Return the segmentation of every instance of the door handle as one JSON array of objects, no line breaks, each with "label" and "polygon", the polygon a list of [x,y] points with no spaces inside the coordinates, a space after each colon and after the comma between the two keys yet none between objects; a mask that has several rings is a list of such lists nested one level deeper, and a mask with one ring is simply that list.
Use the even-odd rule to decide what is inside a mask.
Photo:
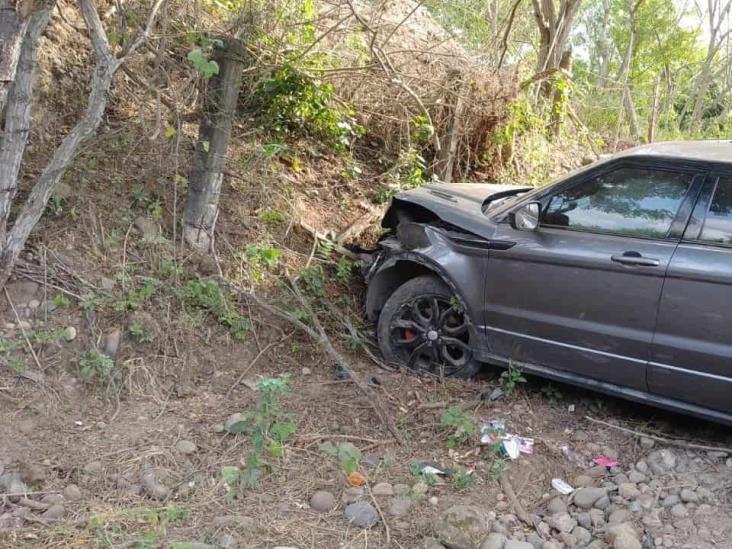
[{"label": "door handle", "polygon": [[657,267],[661,264],[659,259],[643,257],[639,252],[629,251],[619,255],[615,255],[611,256],[611,261],[625,265],[634,266]]}]

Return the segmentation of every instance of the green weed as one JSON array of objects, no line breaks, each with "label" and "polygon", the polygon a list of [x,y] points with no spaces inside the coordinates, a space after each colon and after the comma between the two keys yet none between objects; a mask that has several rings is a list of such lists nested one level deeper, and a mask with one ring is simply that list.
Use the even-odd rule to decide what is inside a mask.
[{"label": "green weed", "polygon": [[508,369],[501,373],[500,380],[501,386],[507,398],[511,397],[519,385],[527,382],[526,378],[522,375],[522,371],[511,362],[510,361]]},{"label": "green weed", "polygon": [[362,454],[359,448],[349,442],[340,443],[336,446],[328,441],[320,445],[320,451],[336,458],[341,469],[347,476],[358,470]]},{"label": "green weed", "polygon": [[113,371],[115,364],[112,358],[96,350],[92,350],[85,354],[79,361],[80,371],[81,377],[88,380],[98,377],[107,377]]},{"label": "green weed", "polygon": [[447,409],[442,415],[441,420],[441,425],[452,428],[447,440],[448,446],[453,448],[474,440],[478,433],[478,425],[474,418],[468,415],[457,406],[454,406]]}]

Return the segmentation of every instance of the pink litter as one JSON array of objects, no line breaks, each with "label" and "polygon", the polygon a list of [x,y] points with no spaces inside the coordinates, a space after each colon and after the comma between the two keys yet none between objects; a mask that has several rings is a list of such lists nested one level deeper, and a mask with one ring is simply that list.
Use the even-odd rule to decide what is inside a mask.
[{"label": "pink litter", "polygon": [[598,456],[593,460],[596,465],[602,466],[610,468],[620,466],[620,461],[612,459],[605,456]]}]

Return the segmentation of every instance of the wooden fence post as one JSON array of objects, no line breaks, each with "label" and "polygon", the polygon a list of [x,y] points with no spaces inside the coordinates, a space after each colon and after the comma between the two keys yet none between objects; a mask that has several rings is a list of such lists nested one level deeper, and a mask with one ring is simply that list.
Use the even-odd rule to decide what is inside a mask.
[{"label": "wooden fence post", "polygon": [[222,39],[222,45],[214,48],[213,59],[218,63],[219,71],[209,82],[208,90],[205,96],[198,136],[189,182],[185,211],[183,221],[183,235],[186,242],[195,249],[201,252],[207,252],[211,250],[216,222],[219,210],[219,201],[232,125],[239,95],[244,64],[245,48],[240,40],[232,38]]}]

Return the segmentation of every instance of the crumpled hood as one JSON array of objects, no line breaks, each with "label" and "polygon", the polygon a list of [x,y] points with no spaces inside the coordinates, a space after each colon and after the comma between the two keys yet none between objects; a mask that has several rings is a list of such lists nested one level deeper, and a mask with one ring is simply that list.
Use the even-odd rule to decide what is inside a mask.
[{"label": "crumpled hood", "polygon": [[427,184],[420,188],[410,190],[396,195],[382,223],[384,227],[394,227],[397,216],[397,210],[408,204],[414,204],[420,206],[433,213],[443,221],[477,234],[485,234],[492,231],[491,224],[482,211],[482,206],[488,198],[496,198],[503,194],[512,194],[516,191],[530,190],[532,188],[513,185],[463,183],[437,184]]}]

